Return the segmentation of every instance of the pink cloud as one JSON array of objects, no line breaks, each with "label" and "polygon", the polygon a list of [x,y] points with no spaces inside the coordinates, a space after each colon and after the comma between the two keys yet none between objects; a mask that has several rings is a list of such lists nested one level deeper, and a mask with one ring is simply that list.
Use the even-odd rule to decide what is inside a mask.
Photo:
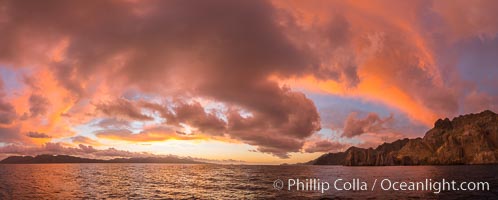
[{"label": "pink cloud", "polygon": [[375,133],[376,132],[383,131],[387,129],[387,124],[393,121],[393,114],[385,118],[380,118],[378,114],[374,113],[369,113],[365,118],[361,119],[358,118],[357,113],[354,112],[350,113],[345,122],[342,136],[351,138],[365,133],[371,132]]},{"label": "pink cloud", "polygon": [[[303,79],[309,78],[316,81],[310,88],[318,88],[334,95],[343,95],[381,103],[403,112],[413,120],[428,125],[439,117],[449,117],[468,112],[497,108],[496,94],[492,92],[470,92],[456,69],[458,54],[446,51],[453,49],[458,41],[474,37],[493,41],[498,30],[496,23],[496,3],[484,1],[475,2],[470,5],[461,2],[427,1],[381,1],[376,3],[351,1],[296,2],[282,1],[250,1],[244,2],[222,1],[205,2],[187,1],[2,1],[0,5],[3,11],[0,15],[0,68],[7,68],[22,75],[22,80],[8,84],[16,91],[4,91],[5,84],[0,80],[0,143],[32,143],[31,139],[43,136],[27,137],[26,132],[37,130],[54,138],[75,136],[71,128],[98,118],[109,118],[96,125],[104,130],[95,133],[97,137],[127,141],[162,141],[170,139],[191,139],[199,137],[231,139],[255,146],[258,151],[286,158],[292,152],[299,152],[305,145],[306,141],[321,129],[321,119],[315,103],[301,91],[282,84],[276,80]],[[344,137],[366,137],[365,133],[383,131],[391,120],[370,113],[365,119],[351,115],[344,125]],[[210,110],[197,101],[162,102],[171,99],[204,99],[224,105],[225,110]],[[155,115],[163,119],[165,124],[154,124],[154,129],[145,125],[138,134],[128,130],[131,122],[155,123]],[[325,150],[340,146],[331,141],[322,141],[311,147],[309,151]],[[182,123],[196,128],[199,133],[192,137],[177,133]],[[97,143],[86,138],[74,137],[74,143]],[[477,12],[468,12],[468,6]]]}]

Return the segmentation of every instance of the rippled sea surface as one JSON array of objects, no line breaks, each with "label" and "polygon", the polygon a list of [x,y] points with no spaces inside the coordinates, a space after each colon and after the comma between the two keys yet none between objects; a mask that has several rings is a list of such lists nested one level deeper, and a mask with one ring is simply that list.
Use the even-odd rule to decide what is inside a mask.
[{"label": "rippled sea surface", "polygon": [[[309,199],[321,199],[325,198],[336,199],[460,199],[498,199],[498,166],[489,165],[477,166],[407,166],[385,167],[354,167],[332,166],[266,166],[179,164],[18,164],[0,165],[0,199]],[[338,191],[332,188],[323,194],[319,191],[298,191],[293,188],[288,190],[288,179],[298,179],[302,180],[315,178],[332,183],[339,178],[348,181],[355,179],[366,182],[370,188],[375,179],[379,180],[388,178],[393,181],[421,181],[427,178],[434,180],[477,181],[485,181],[490,183],[490,191],[471,192],[467,191],[444,191],[439,194],[435,194],[431,191],[383,191],[379,188],[366,191]],[[274,182],[277,178],[284,181],[284,188],[280,190],[274,189]]]}]

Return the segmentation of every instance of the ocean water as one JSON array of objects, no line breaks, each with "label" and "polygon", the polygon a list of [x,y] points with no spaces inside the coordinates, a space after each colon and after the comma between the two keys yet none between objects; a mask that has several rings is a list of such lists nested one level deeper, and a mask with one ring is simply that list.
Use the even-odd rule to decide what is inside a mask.
[{"label": "ocean water", "polygon": [[[0,168],[0,199],[309,199],[463,199],[498,199],[498,165],[462,166],[415,166],[369,167],[320,166],[262,166],[228,165],[180,164],[2,164]],[[488,191],[443,191],[438,194],[428,190],[405,191],[383,190],[380,186],[380,182],[385,179],[394,182],[420,182],[426,179],[436,181],[444,179],[449,181],[453,180],[459,182],[486,182],[490,185]],[[331,188],[323,193],[319,190],[315,190],[319,184],[329,183]],[[297,180],[302,181],[303,188],[299,190],[294,186],[288,186]],[[365,181],[368,187],[366,191],[359,188],[361,184],[351,185]],[[305,183],[317,183],[305,190]],[[334,185],[335,181],[340,189],[344,190],[336,190]],[[376,179],[376,188],[370,190]],[[385,180],[384,187],[391,186]],[[348,187],[354,188],[347,191]]]}]

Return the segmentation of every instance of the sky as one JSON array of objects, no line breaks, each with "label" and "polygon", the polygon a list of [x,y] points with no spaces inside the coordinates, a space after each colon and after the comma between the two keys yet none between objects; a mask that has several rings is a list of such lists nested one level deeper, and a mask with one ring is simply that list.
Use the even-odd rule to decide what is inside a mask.
[{"label": "sky", "polygon": [[349,146],[370,147],[404,138],[422,137],[438,118],[449,118],[485,110],[498,112],[498,2],[490,0],[436,0],[279,1],[184,0],[158,1],[64,0],[28,1],[0,0],[0,159],[11,155],[64,154],[94,158],[102,158],[171,155],[209,160],[272,164],[306,162],[326,152],[345,151]]}]

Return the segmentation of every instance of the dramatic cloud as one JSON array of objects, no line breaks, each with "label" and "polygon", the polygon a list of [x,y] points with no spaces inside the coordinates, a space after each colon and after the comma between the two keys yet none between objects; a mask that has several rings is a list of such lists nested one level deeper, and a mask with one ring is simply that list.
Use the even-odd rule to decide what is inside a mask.
[{"label": "dramatic cloud", "polygon": [[29,132],[26,134],[28,137],[35,138],[50,138],[52,137],[44,133],[40,132],[36,132],[32,131],[33,132]]},{"label": "dramatic cloud", "polygon": [[226,127],[226,122],[221,119],[214,113],[207,113],[202,105],[197,102],[191,104],[183,103],[176,105],[173,109],[174,115],[170,114],[165,116],[169,124],[173,124],[177,125],[180,123],[184,123],[188,124],[197,128],[200,132],[213,135],[223,135]]},{"label": "dramatic cloud", "polygon": [[[287,157],[287,152],[297,152],[302,147],[305,138],[309,137],[316,131],[320,131],[320,119],[313,102],[308,99],[302,94],[288,91],[281,94],[282,95],[288,96],[287,100],[276,104],[274,108],[266,108],[271,110],[276,109],[275,112],[271,115],[256,112],[249,116],[245,117],[241,115],[239,111],[235,109],[229,110],[227,114],[228,122],[228,129],[231,136],[253,145],[257,145],[259,150],[263,152],[269,152],[283,158]],[[286,110],[287,114],[277,114],[281,111],[275,108],[280,108]]]},{"label": "dramatic cloud", "polygon": [[[376,114],[381,109],[391,109],[409,119],[405,129],[423,126],[429,127],[439,118],[497,108],[498,102],[496,57],[498,4],[492,1],[465,2],[461,1],[379,1],[374,3],[361,1],[267,1],[259,0],[238,2],[229,0],[113,1],[66,1],[62,0],[32,1],[0,0],[0,142],[19,144],[41,143],[40,137],[30,137],[27,132],[34,130],[51,134],[46,140],[71,139],[74,144],[101,145],[100,140],[110,139],[117,143],[200,139],[230,141],[252,145],[257,151],[287,159],[292,152],[328,151],[340,146],[331,140],[306,145],[321,129],[322,120],[316,99],[310,98],[319,93],[329,97],[336,96],[376,104],[368,108],[356,103],[357,109],[372,113],[364,118],[351,113],[342,127],[342,139],[357,139],[366,144],[370,133],[386,132],[389,123],[395,123],[391,117],[382,118]],[[326,118],[342,119],[350,111],[341,111]]]},{"label": "dramatic cloud", "polygon": [[357,118],[357,113],[353,112],[348,117],[345,122],[342,136],[350,138],[356,136],[366,133],[371,132],[376,132],[381,131],[387,129],[386,124],[390,123],[393,119],[393,115],[382,119],[375,113],[369,113],[365,118],[361,119]]},{"label": "dramatic cloud", "polygon": [[119,98],[113,101],[99,104],[96,105],[97,110],[98,110],[105,114],[109,116],[119,116],[128,118],[134,120],[152,120],[152,117],[142,114],[141,109],[128,100]]},{"label": "dramatic cloud", "polygon": [[255,110],[248,115],[244,115],[242,110],[232,107],[224,112],[218,111],[219,115],[225,116],[226,121],[220,118],[215,111],[208,113],[204,107],[198,102],[189,103],[179,102],[171,106],[171,111],[164,106],[148,103],[141,103],[146,107],[158,111],[168,124],[177,125],[182,122],[198,129],[199,132],[215,136],[224,136],[243,141],[249,144],[257,146],[259,151],[273,154],[283,158],[288,157],[287,152],[298,152],[304,143],[304,140],[320,129],[320,118],[312,101],[306,98],[303,94],[291,92],[288,88],[281,92],[275,91],[276,95],[280,95],[284,96],[275,99],[287,99],[279,103],[275,102],[273,108],[267,108],[263,109],[259,112]]},{"label": "dramatic cloud", "polygon": [[[311,90],[347,96],[357,97],[371,101],[378,101],[402,111],[416,121],[424,124],[429,127],[437,118],[448,116],[456,116],[464,110],[468,112],[480,112],[475,103],[469,104],[462,100],[473,92],[481,90],[489,83],[478,84],[485,75],[468,80],[462,80],[463,75],[481,72],[494,74],[496,70],[476,69],[479,60],[473,55],[469,65],[461,65],[470,61],[465,58],[469,51],[469,47],[477,41],[462,46],[461,42],[468,41],[471,37],[482,42],[477,49],[484,49],[489,44],[496,43],[497,26],[494,19],[496,15],[489,9],[496,8],[497,4],[490,1],[481,1],[477,3],[465,3],[459,2],[454,4],[450,1],[381,1],[376,3],[362,2],[319,1],[312,3],[277,1],[276,5],[293,13],[304,33],[299,40],[314,41],[325,52],[340,50],[342,59],[333,59],[332,65],[345,59],[354,65],[340,64],[344,66],[353,66],[351,70],[355,72],[359,78],[355,87],[343,82],[332,80],[323,81],[319,76],[299,77],[293,87],[305,87]],[[335,27],[342,27],[336,31],[329,31],[329,37],[317,37],[313,30],[337,30]],[[333,39],[340,39],[331,47],[325,46]],[[475,10],[480,12],[468,12],[467,4]],[[498,104],[495,97],[494,101],[487,106]],[[489,66],[497,66],[495,62]]]}]

